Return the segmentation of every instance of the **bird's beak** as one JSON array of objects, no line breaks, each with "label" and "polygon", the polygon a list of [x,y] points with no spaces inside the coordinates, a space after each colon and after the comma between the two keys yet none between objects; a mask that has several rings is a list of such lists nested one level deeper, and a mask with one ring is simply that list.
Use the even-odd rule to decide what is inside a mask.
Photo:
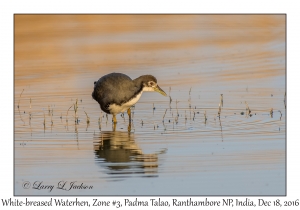
[{"label": "bird's beak", "polygon": [[167,96],[167,95],[158,85],[154,88],[154,92],[155,91],[163,95],[163,96]]}]

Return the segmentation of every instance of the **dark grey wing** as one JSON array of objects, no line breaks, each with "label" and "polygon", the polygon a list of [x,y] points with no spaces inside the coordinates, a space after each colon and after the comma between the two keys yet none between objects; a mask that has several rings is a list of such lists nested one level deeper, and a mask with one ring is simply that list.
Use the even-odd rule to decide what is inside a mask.
[{"label": "dark grey wing", "polygon": [[109,104],[113,104],[114,103],[120,105],[125,102],[126,102],[132,98],[137,92],[139,88],[135,86],[131,78],[124,74],[118,73],[111,73],[100,78],[94,85],[94,90],[92,94],[92,96],[100,105],[102,110],[104,111],[108,111],[107,108]]},{"label": "dark grey wing", "polygon": [[106,85],[108,94],[106,96],[107,100],[108,100],[116,104],[120,105],[123,103],[128,101],[135,93],[137,88],[133,82],[131,78],[126,75],[122,74],[119,74],[115,73],[114,76],[109,78],[109,84]]}]

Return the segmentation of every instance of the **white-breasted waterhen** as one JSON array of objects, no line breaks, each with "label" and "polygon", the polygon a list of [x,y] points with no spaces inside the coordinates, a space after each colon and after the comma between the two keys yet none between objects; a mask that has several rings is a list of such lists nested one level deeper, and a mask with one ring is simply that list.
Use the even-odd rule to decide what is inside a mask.
[{"label": "white-breasted waterhen", "polygon": [[92,96],[100,105],[101,109],[105,112],[113,115],[113,122],[117,124],[116,114],[127,111],[127,112],[131,120],[131,112],[130,107],[137,103],[141,96],[144,91],[155,91],[160,93],[165,96],[168,95],[157,85],[157,80],[154,76],[150,75],[143,75],[133,80],[128,76],[124,74],[120,73],[110,73],[100,78],[99,80],[94,82],[94,90]]}]

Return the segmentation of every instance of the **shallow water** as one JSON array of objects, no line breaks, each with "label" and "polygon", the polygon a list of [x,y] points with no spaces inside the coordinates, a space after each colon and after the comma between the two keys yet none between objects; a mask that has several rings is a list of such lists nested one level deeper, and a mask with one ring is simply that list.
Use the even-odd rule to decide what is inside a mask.
[{"label": "shallow water", "polygon": [[[286,122],[285,85],[285,15],[279,15],[115,15],[31,15],[15,15],[15,158],[15,195],[286,195]],[[97,102],[92,99],[93,82],[109,72],[122,72],[134,78],[144,74],[151,74],[157,77],[159,85],[171,98],[155,93],[143,93],[141,99],[132,109],[133,118],[130,127],[127,114],[117,116],[118,123],[114,131],[110,116],[101,111]],[[69,190],[71,182],[88,188]],[[77,99],[77,109],[78,123],[75,123],[74,105]],[[249,115],[246,110],[247,104],[251,111]],[[223,93],[223,107],[220,103]],[[222,111],[219,116],[219,103]],[[46,187],[55,186],[52,190]]]}]

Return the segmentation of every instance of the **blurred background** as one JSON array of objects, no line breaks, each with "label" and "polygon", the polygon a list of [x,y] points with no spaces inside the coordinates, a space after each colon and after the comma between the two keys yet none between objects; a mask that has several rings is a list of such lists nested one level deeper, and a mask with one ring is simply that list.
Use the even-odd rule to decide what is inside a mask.
[{"label": "blurred background", "polygon": [[225,80],[253,80],[270,77],[281,76],[285,74],[285,15],[280,15],[15,15],[15,83],[17,87],[24,85],[41,82],[46,78],[49,83],[62,76],[69,80],[76,80],[78,74],[85,72],[82,76],[94,73],[99,77],[113,71],[126,72],[134,76],[153,71],[161,72],[160,79],[167,87],[173,84],[179,85],[188,81],[190,85],[212,81],[221,82]]}]

